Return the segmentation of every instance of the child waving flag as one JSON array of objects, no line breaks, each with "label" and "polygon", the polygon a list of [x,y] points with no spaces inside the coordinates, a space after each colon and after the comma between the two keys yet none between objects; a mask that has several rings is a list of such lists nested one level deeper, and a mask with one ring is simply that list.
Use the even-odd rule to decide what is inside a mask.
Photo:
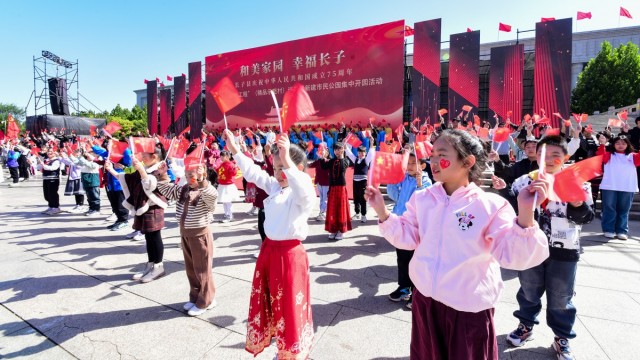
[{"label": "child waving flag", "polygon": [[313,339],[308,257],[301,241],[307,237],[309,229],[307,221],[315,203],[316,195],[312,180],[304,171],[306,167],[306,155],[302,149],[296,146],[291,147],[287,136],[281,136],[272,150],[274,171],[274,177],[270,175],[242,153],[230,130],[225,130],[225,141],[247,181],[254,183],[269,195],[264,201],[265,217],[264,229],[267,237],[262,246],[259,253],[254,274],[249,308],[246,350],[255,355],[263,351],[275,336],[279,359],[307,359]]},{"label": "child waving flag", "polygon": [[480,141],[465,131],[457,130],[445,130],[434,144],[431,162],[435,185],[414,193],[406,204],[406,211],[400,216],[387,211],[381,192],[373,187],[368,187],[366,192],[369,203],[379,216],[381,234],[396,248],[415,251],[409,266],[409,274],[415,287],[412,300],[412,332],[410,356],[416,359],[498,359],[498,349],[493,319],[494,309],[503,287],[499,268],[525,269],[540,264],[549,254],[545,236],[534,221],[533,212],[534,192],[540,204],[546,197],[548,183],[538,179],[519,195],[519,212],[517,216],[507,201],[497,195],[485,192],[476,185],[485,167],[487,156]]}]

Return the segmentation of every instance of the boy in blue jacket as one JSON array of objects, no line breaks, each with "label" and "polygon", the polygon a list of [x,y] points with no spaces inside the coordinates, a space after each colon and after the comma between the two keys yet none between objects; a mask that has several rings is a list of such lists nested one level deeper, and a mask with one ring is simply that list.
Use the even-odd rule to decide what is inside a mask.
[{"label": "boy in blue jacket", "polygon": [[[414,151],[406,148],[402,151],[411,151],[408,162],[406,175],[400,183],[387,185],[387,196],[396,203],[391,213],[398,215],[402,215],[406,210],[406,204],[416,190],[421,190],[433,185],[426,171],[427,159],[416,159],[416,155]],[[409,276],[409,264],[415,251],[411,250],[396,249],[398,270],[398,288],[389,295],[389,299],[394,302],[407,301],[406,307],[411,309],[412,303],[412,292],[413,284]]]},{"label": "boy in blue jacket", "polygon": [[[109,172],[105,171],[107,177],[106,186],[107,195],[112,209],[113,214],[115,214],[116,218],[115,222],[111,225],[107,226],[108,229],[115,231],[125,228],[128,224],[128,217],[129,211],[121,204],[124,202],[125,198],[121,185],[118,179],[111,175]],[[114,170],[120,173],[124,172],[124,167],[130,167],[132,164],[132,155],[131,150],[128,148],[124,151],[122,159],[118,163],[114,163]],[[109,152],[101,146],[94,145],[91,150],[97,155],[105,159],[109,159]],[[134,236],[139,234],[133,234]]]}]

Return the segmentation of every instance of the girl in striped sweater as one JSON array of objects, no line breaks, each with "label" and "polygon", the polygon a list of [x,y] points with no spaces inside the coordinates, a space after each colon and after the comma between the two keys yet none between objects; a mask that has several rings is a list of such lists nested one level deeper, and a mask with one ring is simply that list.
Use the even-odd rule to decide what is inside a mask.
[{"label": "girl in striped sweater", "polygon": [[[205,167],[201,165],[186,168],[185,176],[188,185],[179,185],[168,183],[158,183],[158,191],[168,199],[176,201],[176,216],[179,222],[181,238],[181,245],[183,252],[187,277],[190,285],[189,300],[183,307],[190,316],[199,316],[216,305],[215,297],[215,286],[211,269],[213,253],[213,236],[209,225],[212,221],[218,194],[216,190],[207,179]],[[166,172],[166,164],[158,170]]]}]

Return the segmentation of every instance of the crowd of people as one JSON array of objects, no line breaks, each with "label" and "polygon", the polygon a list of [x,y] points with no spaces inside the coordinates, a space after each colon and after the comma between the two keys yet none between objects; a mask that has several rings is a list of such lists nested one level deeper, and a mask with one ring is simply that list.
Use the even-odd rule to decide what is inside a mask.
[{"label": "crowd of people", "polygon": [[[190,143],[182,159],[167,151],[164,140],[156,136],[153,149],[134,153],[130,147],[116,157],[112,148],[118,139],[111,136],[83,138],[60,131],[23,134],[21,138],[3,141],[2,158],[10,174],[9,186],[18,187],[40,171],[47,209],[41,213],[50,216],[62,214],[59,193],[61,176],[67,176],[64,195],[74,197],[68,212],[93,217],[101,215],[101,189],[105,189],[111,209],[109,231],[134,230],[126,237],[146,241],[147,260],[131,278],[144,284],[164,276],[162,231],[167,207],[175,205],[190,292],[183,309],[191,316],[199,316],[216,305],[212,268],[215,222],[233,223],[233,203],[243,198],[253,206],[248,214],[257,216],[261,247],[257,257],[250,298],[246,350],[257,355],[275,339],[279,358],[307,358],[314,340],[308,258],[302,243],[309,234],[309,221],[324,222],[329,241],[341,241],[352,228],[352,220],[368,224],[368,207],[377,215],[380,234],[397,249],[398,288],[387,297],[412,309],[411,358],[498,358],[498,348],[492,315],[502,289],[500,267],[519,271],[517,328],[506,337],[511,346],[522,346],[530,339],[542,308],[541,297],[547,295],[547,323],[555,335],[553,345],[560,359],[574,359],[569,341],[575,337],[576,310],[572,300],[580,251],[580,226],[594,220],[596,199],[601,199],[601,223],[604,238],[626,240],[629,235],[628,220],[634,193],[638,192],[638,167],[640,163],[640,117],[631,130],[625,123],[615,136],[609,128],[595,134],[591,126],[564,120],[559,129],[531,118],[514,123],[497,119],[493,125],[460,117],[434,124],[406,123],[394,129],[387,123],[294,126],[282,135],[273,128],[203,130],[201,134],[180,134]],[[585,201],[564,202],[552,196],[553,177],[569,163],[603,155],[603,176],[584,183]],[[386,185],[386,196],[370,182],[369,171],[376,152],[390,150],[406,155],[405,173],[400,182]],[[200,148],[205,149],[201,162],[188,161],[184,157]],[[416,150],[418,142],[428,144],[430,154],[422,157]],[[480,186],[486,173],[493,172],[490,189]],[[223,217],[213,219],[217,203],[223,204]],[[507,129],[508,137],[497,141],[501,129]],[[346,182],[349,167],[353,168],[353,182]],[[348,187],[353,191],[353,212],[352,216]],[[305,172],[309,168],[316,170],[313,179]],[[242,177],[242,193],[238,187],[238,177]]]}]

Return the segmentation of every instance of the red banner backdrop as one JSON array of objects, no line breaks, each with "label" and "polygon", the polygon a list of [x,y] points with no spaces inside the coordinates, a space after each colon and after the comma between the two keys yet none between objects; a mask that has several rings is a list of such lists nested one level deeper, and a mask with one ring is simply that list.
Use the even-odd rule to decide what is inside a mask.
[{"label": "red banner backdrop", "polygon": [[168,129],[171,124],[171,98],[172,94],[171,89],[163,89],[159,91],[160,107],[160,134],[164,135],[167,133]]},{"label": "red banner backdrop", "polygon": [[173,117],[174,121],[174,126],[173,133],[179,134],[188,126],[187,122],[186,107],[186,76],[175,76],[174,79],[174,113]]},{"label": "red banner backdrop", "polygon": [[430,21],[419,22],[414,24],[414,43],[412,85],[413,118],[418,118],[422,121],[429,119],[428,123],[432,123],[438,120],[438,116],[437,112],[439,108],[440,98],[440,82],[441,72],[440,59],[441,37],[441,19],[428,20]]},{"label": "red banner backdrop", "polygon": [[[210,91],[222,77],[229,76],[245,101],[227,114],[229,126],[251,126],[256,123],[274,125],[278,122],[270,90],[275,92],[280,105],[285,92],[296,83],[302,83],[310,96],[318,113],[303,122],[308,123],[337,123],[341,121],[368,124],[370,116],[383,119],[395,126],[402,122],[403,90],[403,62],[404,20],[395,22],[238,51],[206,57],[206,104],[216,104]],[[207,106],[207,125],[222,126],[222,114],[217,106]]]},{"label": "red banner backdrop", "polygon": [[536,25],[534,80],[534,112],[539,113],[540,109],[544,109],[547,115],[551,120],[551,125],[555,128],[559,128],[559,119],[551,114],[558,112],[567,120],[571,115],[570,108],[571,84],[572,28],[572,18],[547,22],[541,22]]},{"label": "red banner backdrop", "polygon": [[[202,98],[201,94],[202,88],[202,66],[200,61],[194,62],[188,64],[189,72],[189,119],[190,133],[199,136],[203,126],[202,122]],[[209,104],[216,104],[213,101]]]},{"label": "red banner backdrop", "polygon": [[509,111],[513,111],[510,120],[519,125],[522,115],[523,89],[524,63],[524,44],[510,46],[496,47],[491,49],[491,54],[489,78],[489,116],[492,117],[496,114],[502,118],[506,118]]},{"label": "red banner backdrop", "polygon": [[148,117],[147,121],[148,125],[148,130],[151,135],[157,134],[158,130],[158,102],[157,81],[147,81],[147,107]]},{"label": "red banner backdrop", "polygon": [[450,46],[448,106],[449,118],[456,117],[461,110],[463,106],[468,105],[477,108],[479,101],[479,63],[480,41],[480,31],[474,31],[450,35]]}]

